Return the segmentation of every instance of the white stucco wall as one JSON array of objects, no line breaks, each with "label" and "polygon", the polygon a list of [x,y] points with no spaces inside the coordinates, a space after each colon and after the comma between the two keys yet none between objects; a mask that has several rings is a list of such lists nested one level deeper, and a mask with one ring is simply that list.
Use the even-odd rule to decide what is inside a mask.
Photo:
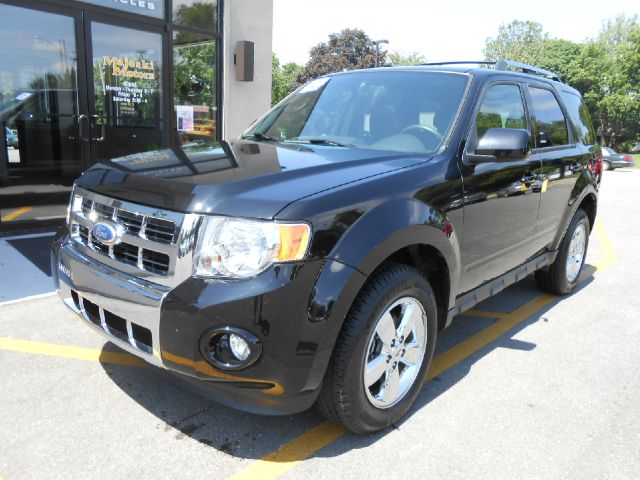
[{"label": "white stucco wall", "polygon": [[[223,107],[223,139],[231,139],[237,137],[255,120],[270,108],[271,100],[272,63],[273,0],[226,0],[224,4],[224,54]],[[234,60],[236,42],[241,40],[252,41],[255,45],[254,81],[250,82],[237,81]]]}]

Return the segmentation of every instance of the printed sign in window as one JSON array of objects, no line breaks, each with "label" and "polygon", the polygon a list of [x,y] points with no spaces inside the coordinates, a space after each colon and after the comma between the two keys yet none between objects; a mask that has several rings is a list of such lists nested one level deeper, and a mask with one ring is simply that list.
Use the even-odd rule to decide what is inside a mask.
[{"label": "printed sign in window", "polygon": [[184,132],[189,132],[194,130],[194,110],[193,106],[185,105],[176,105],[177,123],[177,130]]}]

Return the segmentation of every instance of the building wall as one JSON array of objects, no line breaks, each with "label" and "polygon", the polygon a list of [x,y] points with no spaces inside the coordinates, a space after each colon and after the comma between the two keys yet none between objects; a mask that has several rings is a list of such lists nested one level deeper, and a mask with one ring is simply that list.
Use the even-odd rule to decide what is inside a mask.
[{"label": "building wall", "polygon": [[[223,92],[223,139],[231,139],[237,137],[254,121],[270,108],[271,100],[272,63],[273,0],[226,0],[224,16],[224,69]],[[234,62],[236,42],[242,40],[255,42],[254,80],[250,82],[236,80],[236,72]]]}]

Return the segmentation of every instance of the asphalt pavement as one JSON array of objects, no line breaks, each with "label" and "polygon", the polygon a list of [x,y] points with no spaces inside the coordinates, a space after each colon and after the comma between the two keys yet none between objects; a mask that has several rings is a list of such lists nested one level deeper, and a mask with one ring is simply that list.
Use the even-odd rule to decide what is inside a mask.
[{"label": "asphalt pavement", "polygon": [[[592,234],[587,263],[578,291],[562,299],[540,293],[530,277],[481,304],[439,335],[437,355],[420,397],[408,417],[392,429],[367,437],[354,436],[327,422],[315,410],[287,417],[268,417],[242,413],[211,402],[184,389],[180,382],[120,351],[69,314],[54,296],[0,304],[0,478],[12,479],[229,478],[334,478],[573,479],[638,479],[640,470],[640,297],[637,293],[640,264],[640,170],[605,171],[599,206],[597,227]],[[0,289],[5,289],[12,278],[0,277]]]}]

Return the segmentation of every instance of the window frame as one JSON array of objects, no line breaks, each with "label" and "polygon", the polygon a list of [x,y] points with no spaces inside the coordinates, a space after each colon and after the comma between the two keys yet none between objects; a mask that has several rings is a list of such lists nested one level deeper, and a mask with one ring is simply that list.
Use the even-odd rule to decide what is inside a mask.
[{"label": "window frame", "polygon": [[[592,135],[594,143],[589,144],[583,143],[582,139],[577,135],[573,135],[573,145],[579,143],[586,146],[597,145],[598,141],[597,130],[593,124],[593,120],[590,115],[590,113],[587,109],[584,99],[578,92],[563,89],[557,93],[563,102],[562,106],[568,113],[568,109],[564,103],[565,95],[570,95],[577,98],[580,103],[579,108],[584,107],[589,117],[589,125],[588,125],[580,119],[580,123],[585,123],[585,127],[589,130],[589,135]],[[566,118],[571,123],[574,128],[571,129],[572,133],[576,133],[576,125],[574,125],[574,120],[571,115],[567,115]]]},{"label": "window frame", "polygon": [[[532,153],[545,152],[550,152],[558,150],[562,150],[576,147],[576,143],[574,135],[573,129],[569,127],[569,116],[560,96],[552,86],[543,82],[526,81],[523,86],[525,87],[526,97],[527,102],[530,106],[529,110],[533,135],[534,144],[532,148]],[[541,147],[537,146],[537,141],[538,131],[536,118],[533,106],[533,98],[530,89],[535,88],[549,91],[554,97],[559,106],[565,121],[565,127],[567,134],[567,139],[568,143],[561,145],[554,145],[546,147]]]},{"label": "window frame", "polygon": [[174,44],[174,33],[181,32],[198,34],[208,37],[216,43],[216,57],[213,62],[215,87],[215,117],[216,127],[214,141],[221,141],[223,136],[223,116],[224,62],[224,26],[225,0],[217,0],[215,24],[216,28],[215,32],[209,30],[179,25],[173,22],[173,0],[166,0],[167,13],[164,20],[167,30],[167,63],[170,74],[167,96],[170,109],[166,111],[169,116],[169,124],[168,128],[169,138],[168,145],[177,148],[183,148],[175,134],[177,130],[177,119],[175,113],[175,87],[174,76],[175,68],[173,60]]},{"label": "window frame", "polygon": [[[472,154],[475,152],[469,150],[471,136],[474,128],[477,128],[477,116],[482,105],[486,97],[487,92],[493,87],[499,85],[510,85],[515,86],[520,90],[520,95],[524,110],[527,127],[527,129],[531,137],[531,143],[533,140],[533,122],[531,113],[529,110],[524,83],[518,79],[504,77],[498,78],[492,77],[487,80],[481,88],[474,106],[471,113],[469,125],[465,137],[465,148],[464,150],[466,154]],[[531,151],[534,151],[532,146]]]}]

